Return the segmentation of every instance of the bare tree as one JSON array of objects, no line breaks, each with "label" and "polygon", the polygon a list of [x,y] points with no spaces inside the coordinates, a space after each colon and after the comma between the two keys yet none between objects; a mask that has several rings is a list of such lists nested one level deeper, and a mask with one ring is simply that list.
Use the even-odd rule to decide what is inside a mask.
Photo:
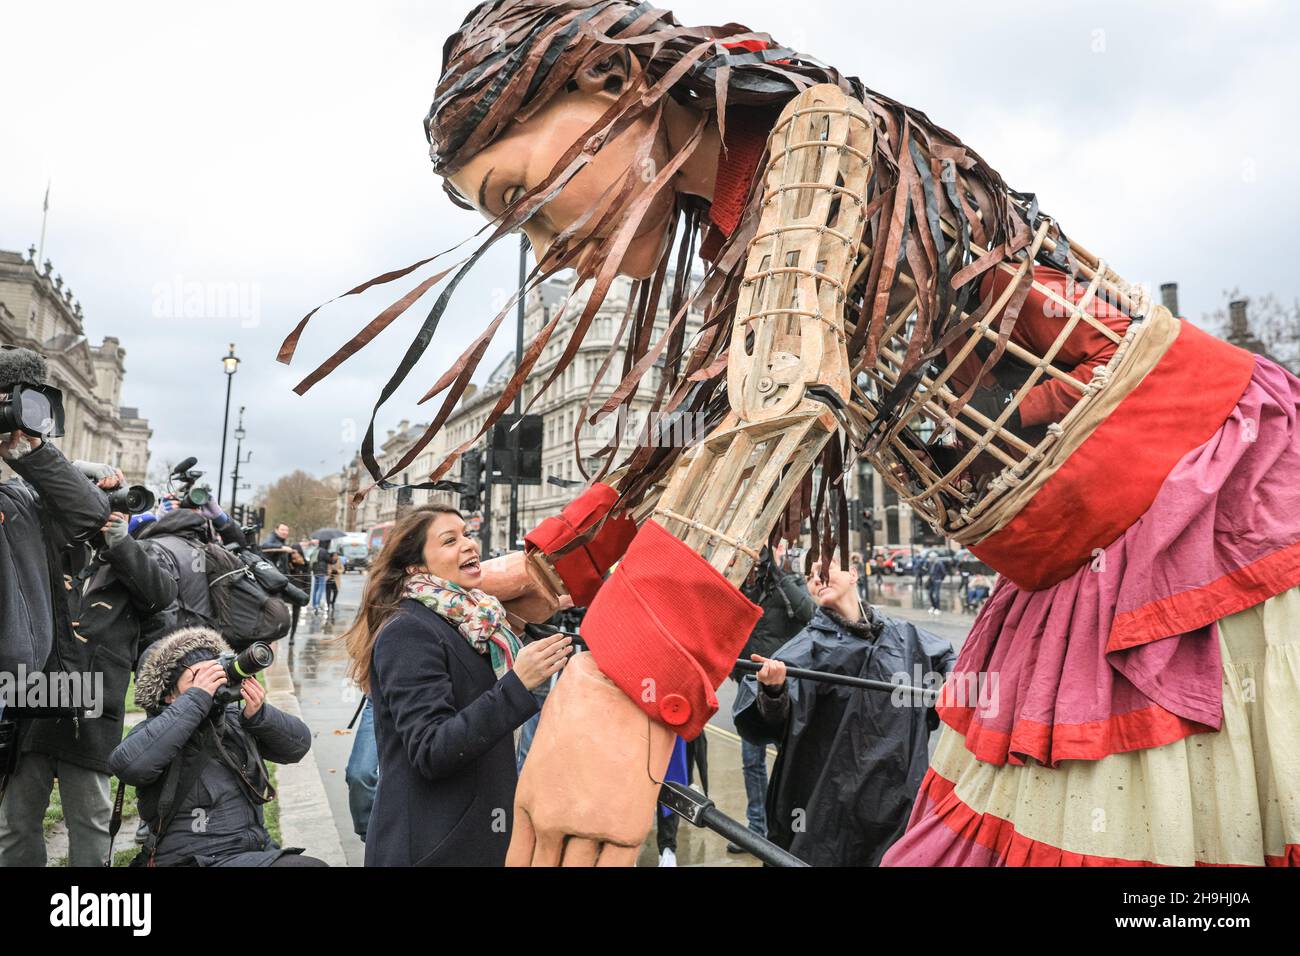
[{"label": "bare tree", "polygon": [[319,528],[332,525],[336,517],[337,494],[328,484],[298,469],[258,491],[257,505],[266,507],[267,529],[273,528],[281,522],[288,524],[294,538],[306,537]]}]

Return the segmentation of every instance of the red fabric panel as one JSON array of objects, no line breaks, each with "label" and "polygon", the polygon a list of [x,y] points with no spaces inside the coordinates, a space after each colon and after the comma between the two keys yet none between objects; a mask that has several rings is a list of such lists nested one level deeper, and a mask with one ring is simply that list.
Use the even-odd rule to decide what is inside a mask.
[{"label": "red fabric panel", "polygon": [[[552,562],[577,607],[587,606],[592,602],[609,568],[621,557],[636,534],[636,525],[628,515],[608,518],[592,540]],[[566,506],[558,516],[548,517],[524,538],[529,550],[540,550],[548,556],[571,542],[579,535],[607,515],[618,499],[618,492],[609,485],[595,483]]]},{"label": "red fabric panel", "polygon": [[651,718],[666,724],[687,740],[696,738],[718,707],[715,691],[733,667],[739,653],[762,612],[699,555],[651,519],[642,526],[625,555],[591,604],[579,629],[602,671]]},{"label": "red fabric panel", "polygon": [[1149,508],[1170,470],[1186,453],[1209,440],[1223,424],[1245,390],[1254,368],[1254,356],[1182,321],[1179,334],[1161,360],[1037,492],[1017,516],[1002,529],[971,548],[979,558],[1025,590],[1037,590],[1059,583],[1088,561],[1095,550],[1109,545]]},{"label": "red fabric panel", "polygon": [[994,765],[1023,765],[1028,758],[1050,767],[1056,767],[1064,760],[1098,760],[1113,753],[1141,750],[1164,745],[1196,733],[1212,732],[1218,729],[1178,716],[1156,704],[1105,719],[1076,724],[1049,724],[1028,720],[1017,721],[1010,734],[992,729],[978,721],[973,707],[943,706],[942,697],[937,711],[943,721],[965,736],[967,749],[980,761]]}]

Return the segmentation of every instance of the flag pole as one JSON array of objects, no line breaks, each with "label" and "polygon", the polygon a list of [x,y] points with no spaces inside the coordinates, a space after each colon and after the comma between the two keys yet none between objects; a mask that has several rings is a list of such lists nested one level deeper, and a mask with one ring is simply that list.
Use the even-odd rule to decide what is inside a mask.
[{"label": "flag pole", "polygon": [[50,181],[47,179],[47,188],[45,194],[43,205],[43,215],[39,246],[39,250],[35,261],[33,264],[39,271],[39,265],[44,259],[44,247],[46,235],[46,227],[48,219]]}]

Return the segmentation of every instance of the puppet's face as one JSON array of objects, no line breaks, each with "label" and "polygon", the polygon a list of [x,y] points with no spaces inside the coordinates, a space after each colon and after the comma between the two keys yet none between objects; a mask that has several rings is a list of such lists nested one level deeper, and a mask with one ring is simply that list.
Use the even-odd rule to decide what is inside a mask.
[{"label": "puppet's face", "polygon": [[[588,131],[617,98],[627,78],[622,74],[639,69],[632,60],[626,68],[606,65],[591,76],[576,78],[571,89],[556,93],[543,108],[470,158],[448,178],[458,192],[490,219],[499,215],[510,202],[544,181],[567,150],[586,137]],[[523,226],[538,259],[545,254],[555,237],[594,207],[609,190],[618,190],[628,169],[636,166],[635,190],[624,203],[630,205],[669,158],[668,138],[661,128],[646,162],[636,160],[636,147],[651,123],[643,116],[615,139],[610,140],[565,188]],[[663,253],[674,206],[674,194],[670,186],[662,191],[645,214],[619,264],[619,273],[635,278],[651,276]],[[594,219],[583,226],[573,242],[580,250],[575,265],[586,274],[596,252],[608,247],[624,218],[619,215],[602,227]]]}]

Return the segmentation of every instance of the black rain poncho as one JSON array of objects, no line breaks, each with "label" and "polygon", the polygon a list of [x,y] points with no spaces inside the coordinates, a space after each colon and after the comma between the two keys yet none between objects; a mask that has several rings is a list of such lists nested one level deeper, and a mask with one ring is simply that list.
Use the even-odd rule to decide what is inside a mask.
[{"label": "black rain poncho", "polygon": [[[885,850],[902,834],[928,763],[928,738],[939,722],[933,710],[901,693],[894,694],[789,678],[780,696],[761,691],[753,674],[746,676],[737,693],[733,714],[737,729],[748,738],[777,743],[780,749],[767,794],[768,839],[814,866],[877,865]],[[874,610],[871,622],[854,625],[820,607],[808,626],[773,655],[791,666],[914,686],[935,687],[951,669],[956,655],[948,641]]]}]

